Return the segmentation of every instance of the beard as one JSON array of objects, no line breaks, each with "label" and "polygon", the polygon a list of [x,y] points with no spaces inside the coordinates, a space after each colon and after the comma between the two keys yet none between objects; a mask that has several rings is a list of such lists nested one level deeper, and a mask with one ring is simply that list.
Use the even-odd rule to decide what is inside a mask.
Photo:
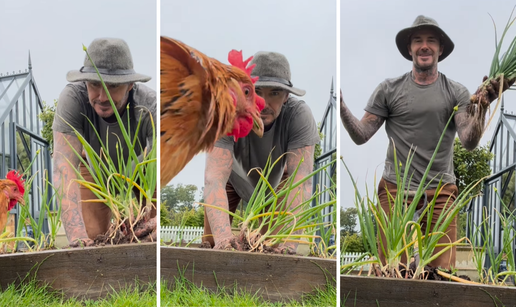
[{"label": "beard", "polygon": [[[113,109],[109,100],[101,102],[100,100],[96,99],[95,99],[89,103],[91,103],[91,104],[94,108],[97,114],[101,117],[109,121],[113,118],[116,118],[116,116]],[[128,101],[129,91],[127,91],[123,97],[119,100],[117,100],[119,101],[113,100],[113,102],[119,114],[123,114]],[[99,106],[100,108],[105,109],[100,112],[96,109],[95,108],[95,106]]]},{"label": "beard", "polygon": [[[436,63],[434,59],[433,58],[433,53],[423,52],[419,52],[421,53],[417,53],[415,57],[413,57],[413,61],[416,71],[421,72],[427,72],[431,71],[436,67]],[[432,61],[430,62],[421,63],[419,57],[422,56],[428,56],[432,57]]]}]

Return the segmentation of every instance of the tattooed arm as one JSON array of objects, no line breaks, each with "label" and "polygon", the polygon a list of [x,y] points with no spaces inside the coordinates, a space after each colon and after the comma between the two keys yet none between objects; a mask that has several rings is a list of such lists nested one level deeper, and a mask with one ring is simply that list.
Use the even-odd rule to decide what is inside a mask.
[{"label": "tattooed arm", "polygon": [[[207,204],[213,205],[228,210],[229,206],[225,187],[232,170],[233,158],[230,150],[216,147],[213,150],[207,153],[205,175],[204,199]],[[233,238],[228,214],[220,210],[214,208],[206,207],[206,215],[212,232],[215,245],[213,249],[223,249],[228,241]]]},{"label": "tattooed arm", "polygon": [[358,120],[351,112],[344,102],[341,93],[340,98],[340,116],[343,124],[345,128],[348,132],[352,140],[358,145],[366,143],[378,130],[381,127],[385,120],[384,118],[373,114],[366,111],[364,115],[361,120]]},{"label": "tattooed arm", "polygon": [[[287,154],[286,166],[288,175],[291,176],[299,165],[294,181],[295,183],[308,176],[313,170],[314,158],[313,160],[315,146],[312,145],[293,150]],[[310,198],[312,194],[312,178],[310,178],[299,187],[291,191],[287,200],[287,204],[290,204],[290,211],[296,213],[303,209],[299,205]],[[294,253],[298,244],[289,242],[283,245]],[[296,231],[295,234],[299,234],[303,231]],[[300,159],[304,160],[299,166]]]},{"label": "tattooed arm", "polygon": [[[459,113],[454,116],[454,120],[457,128],[457,132],[463,146],[465,148],[470,151],[476,148],[484,132],[485,120],[488,105],[498,98],[500,87],[498,80],[491,80],[491,83],[487,85],[484,93],[482,90],[482,85],[475,93],[471,99],[466,112]],[[503,92],[513,85],[515,80],[508,81],[504,79]],[[471,97],[464,97],[463,100],[469,100]],[[483,82],[487,80],[487,76],[485,76]]]},{"label": "tattooed arm", "polygon": [[480,105],[475,105],[471,104],[468,108],[468,112],[459,113],[454,116],[454,120],[457,128],[457,132],[460,140],[464,148],[469,151],[475,149],[479,142],[484,130],[485,118],[487,107],[480,107]]},{"label": "tattooed arm", "polygon": [[[287,171],[289,176],[294,173],[298,165],[299,168],[293,182],[297,182],[302,179],[308,176],[313,170],[314,158],[314,154],[315,146],[313,145],[297,149],[291,151],[292,153],[287,154],[287,159],[286,163]],[[291,203],[292,200],[291,208],[295,208],[304,201],[310,198],[312,194],[312,177],[306,181],[297,190],[291,192],[289,196],[288,203]],[[297,191],[300,191],[300,195],[298,195],[294,200],[294,197]],[[300,164],[299,163],[302,158],[303,162]]]},{"label": "tattooed arm", "polygon": [[[73,135],[69,135],[58,132],[54,130],[54,148],[53,171],[53,181],[56,187],[62,194],[62,213],[61,217],[68,240],[72,246],[78,246],[81,240],[84,245],[90,245],[94,242],[88,238],[82,214],[82,209],[80,201],[80,192],[78,183],[72,181],[78,178],[71,165],[78,166],[80,161],[70,146],[71,144],[77,152],[81,152],[82,147],[77,137]],[[69,145],[66,140],[70,143]]]}]

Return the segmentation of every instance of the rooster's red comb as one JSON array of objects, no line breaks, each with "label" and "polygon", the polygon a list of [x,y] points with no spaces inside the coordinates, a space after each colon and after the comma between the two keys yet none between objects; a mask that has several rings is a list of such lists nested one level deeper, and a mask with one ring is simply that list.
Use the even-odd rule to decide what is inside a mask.
[{"label": "rooster's red comb", "polygon": [[19,190],[23,195],[25,191],[24,186],[25,180],[21,177],[23,176],[16,171],[12,170],[8,172],[6,176],[7,179],[12,181],[15,182]]},{"label": "rooster's red comb", "polygon": [[254,84],[258,79],[258,77],[251,77],[251,73],[254,68],[257,64],[250,65],[252,66],[247,67],[248,63],[253,59],[253,56],[249,57],[246,61],[243,61],[243,58],[242,51],[231,50],[228,55],[228,60],[231,65],[235,67],[239,68],[245,72],[251,79],[253,83]]}]

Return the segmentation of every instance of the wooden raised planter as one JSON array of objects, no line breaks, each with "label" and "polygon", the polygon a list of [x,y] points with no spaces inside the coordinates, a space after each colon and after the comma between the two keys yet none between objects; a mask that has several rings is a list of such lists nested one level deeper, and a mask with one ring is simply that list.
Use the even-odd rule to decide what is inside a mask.
[{"label": "wooden raised planter", "polygon": [[92,247],[24,253],[0,255],[0,285],[3,290],[13,282],[18,283],[29,274],[30,278],[36,273],[36,279],[49,284],[51,288],[62,291],[67,298],[74,297],[89,299],[96,299],[105,297],[109,292],[135,284],[136,279],[141,284],[156,283],[156,254],[157,248],[156,243],[143,243],[98,247]]},{"label": "wooden raised planter", "polygon": [[167,247],[161,247],[161,278],[166,280],[169,286],[173,285],[175,276],[179,276],[181,270],[186,278],[199,286],[201,285],[216,292],[218,285],[232,288],[236,282],[238,288],[253,293],[257,292],[265,299],[272,301],[287,301],[291,299],[299,300],[303,294],[312,292],[315,287],[327,285],[327,280],[336,280],[336,260],[294,256],[265,254],[245,252],[225,251],[195,248]]},{"label": "wooden raised planter", "polygon": [[503,307],[516,306],[516,288],[485,285],[468,285],[454,282],[436,281],[412,280],[389,278],[366,277],[360,276],[340,275],[340,292],[341,306],[375,306],[386,307],[393,306],[397,307],[408,306],[462,306],[475,307],[496,306]]}]

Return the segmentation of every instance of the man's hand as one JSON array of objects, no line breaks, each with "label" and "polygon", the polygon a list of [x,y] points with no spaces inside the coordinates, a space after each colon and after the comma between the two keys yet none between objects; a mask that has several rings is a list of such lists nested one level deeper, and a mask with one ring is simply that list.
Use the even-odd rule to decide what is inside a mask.
[{"label": "man's hand", "polygon": [[76,182],[77,176],[73,167],[79,166],[79,159],[74,151],[78,152],[82,151],[82,146],[76,135],[69,135],[54,131],[53,181],[59,193],[62,193],[62,211],[61,218],[68,240],[72,244],[78,240],[89,241],[82,214],[82,208],[81,204],[79,184]]},{"label": "man's hand", "polygon": [[[491,103],[498,98],[499,93],[500,89],[500,77],[495,79],[490,80],[490,83],[485,87],[485,91],[483,91],[483,85],[480,86],[475,93],[472,98],[471,103],[478,104],[481,100],[484,104],[488,102]],[[510,88],[514,84],[515,80],[510,80],[504,79],[502,92],[503,92]],[[488,78],[487,76],[483,76],[483,84]]]},{"label": "man's hand", "polygon": [[72,241],[69,245],[69,246],[74,248],[79,247],[85,247],[92,246],[95,244],[94,241],[88,238],[84,238],[86,239],[76,239]]},{"label": "man's hand", "polygon": [[281,244],[276,247],[274,247],[272,248],[272,252],[276,254],[291,255],[295,255],[297,250],[297,243],[288,242],[288,243]]},{"label": "man's hand", "polygon": [[244,251],[244,245],[241,238],[232,235],[230,236],[224,237],[219,239],[215,239],[215,245],[212,249],[227,250],[231,250]]},{"label": "man's hand", "polygon": [[157,222],[156,217],[154,217],[147,220],[145,220],[141,223],[134,229],[134,233],[137,238],[140,239],[156,231],[157,226]]},{"label": "man's hand", "polygon": [[340,115],[343,125],[347,131],[351,138],[357,145],[361,145],[367,142],[379,129],[383,125],[385,118],[375,115],[366,111],[364,115],[360,121],[351,112],[344,102],[342,95],[342,92],[340,92]]},{"label": "man's hand", "polygon": [[[206,203],[227,210],[229,209],[226,189],[225,188],[232,170],[233,157],[230,150],[216,147],[208,153],[206,159],[204,198]],[[208,221],[213,237],[214,244],[216,248],[222,248],[226,247],[232,236],[229,215],[222,211],[215,208],[206,207],[205,221]]]}]

